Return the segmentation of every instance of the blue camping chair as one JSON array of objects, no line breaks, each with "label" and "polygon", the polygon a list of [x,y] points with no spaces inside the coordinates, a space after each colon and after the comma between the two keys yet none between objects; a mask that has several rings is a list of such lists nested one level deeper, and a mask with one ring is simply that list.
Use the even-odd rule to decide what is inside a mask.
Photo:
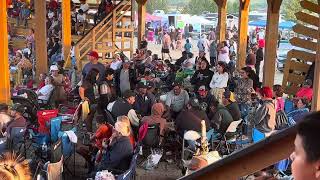
[{"label": "blue camping chair", "polygon": [[284,109],[286,113],[288,113],[294,110],[294,104],[292,100],[287,100],[289,99],[285,100],[285,104]]},{"label": "blue camping chair", "polygon": [[57,142],[59,138],[58,136],[61,129],[62,117],[63,116],[58,116],[60,117],[52,118],[50,121],[50,138],[52,143],[56,143]]},{"label": "blue camping chair", "polygon": [[290,158],[287,159],[285,159],[280,161],[276,164],[274,166],[275,168],[281,175],[286,176],[288,175],[284,172],[287,171],[291,162]]},{"label": "blue camping chair", "polygon": [[264,139],[265,138],[265,134],[259,131],[258,129],[254,128],[253,127],[252,133],[252,137],[253,143],[259,142],[260,141]]}]

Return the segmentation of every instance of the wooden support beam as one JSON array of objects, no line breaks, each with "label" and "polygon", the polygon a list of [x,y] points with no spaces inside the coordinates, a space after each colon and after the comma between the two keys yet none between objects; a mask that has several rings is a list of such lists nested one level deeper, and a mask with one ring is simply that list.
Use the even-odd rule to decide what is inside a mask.
[{"label": "wooden support beam", "polygon": [[307,36],[311,38],[316,39],[318,38],[318,30],[308,27],[305,26],[300,24],[297,24],[292,27],[294,28],[292,28],[295,33],[302,35]]},{"label": "wooden support beam", "polygon": [[265,55],[264,60],[268,63],[264,63],[263,80],[263,85],[266,86],[272,87],[274,85],[275,69],[275,63],[277,55],[277,45],[278,35],[279,17],[280,5],[281,7],[282,0],[268,0],[268,4],[267,19],[266,34],[265,36],[266,38]]},{"label": "wooden support beam", "polygon": [[295,46],[309,50],[313,51],[317,51],[317,44],[316,42],[312,42],[309,40],[302,39],[297,37],[295,37],[289,40],[289,42],[294,46]]},{"label": "wooden support beam", "polygon": [[141,0],[137,1],[138,3],[138,47],[139,47],[142,40],[143,35],[145,35],[145,31],[146,9],[146,0]]},{"label": "wooden support beam", "polygon": [[300,2],[301,7],[304,9],[306,9],[310,11],[318,14],[319,12],[320,14],[320,5],[314,3],[308,0],[304,0]]},{"label": "wooden support beam", "polygon": [[294,149],[294,142],[296,131],[294,126],[290,128],[285,130],[271,136],[266,139],[241,150],[222,159],[213,164],[209,165],[208,166],[180,179],[189,179],[212,180],[210,179],[219,180],[233,180],[251,174],[269,166],[281,160],[288,158]]},{"label": "wooden support beam", "polygon": [[63,47],[64,52],[63,52],[65,63],[66,61],[65,67],[70,67],[71,65],[71,59],[69,55],[70,55],[71,41],[71,5],[69,0],[66,0],[61,2],[62,6],[62,25]]},{"label": "wooden support beam", "polygon": [[318,27],[318,17],[302,12],[298,12],[296,13],[295,14],[295,15],[297,19],[298,20],[311,25]]},{"label": "wooden support beam", "polygon": [[35,4],[34,2],[35,8],[36,28],[35,35],[35,39],[36,59],[36,78],[37,76],[38,78],[41,73],[47,73],[48,71],[48,63],[47,50],[46,35],[47,37],[46,28],[46,1],[40,0],[35,0]]},{"label": "wooden support beam", "polygon": [[11,95],[10,90],[10,73],[9,69],[8,48],[8,42],[7,21],[7,16],[6,1],[0,1],[0,52],[0,70],[1,74],[0,79],[0,103],[4,103],[8,104],[11,100],[10,95]]},{"label": "wooden support beam", "polygon": [[249,14],[249,6],[250,0],[238,0],[240,1],[239,16],[240,14],[239,23],[239,34],[238,51],[237,68],[240,69],[245,66],[246,53],[247,47],[248,26]]},{"label": "wooden support beam", "polygon": [[[319,111],[320,109],[320,20],[318,20],[318,37],[317,42],[318,40],[317,47],[317,53],[315,64],[314,78],[313,87],[313,98],[312,107],[312,111]],[[320,0],[318,0],[318,4],[320,4]]]},{"label": "wooden support beam", "polygon": [[292,57],[302,60],[306,62],[314,62],[316,58],[316,54],[312,53],[299,50],[293,49],[289,51],[288,54],[288,58],[289,56]]},{"label": "wooden support beam", "polygon": [[227,0],[215,0],[216,3],[218,7],[218,23],[216,31],[218,31],[219,32],[218,37],[219,42],[221,42],[225,40],[226,33],[227,11]]}]

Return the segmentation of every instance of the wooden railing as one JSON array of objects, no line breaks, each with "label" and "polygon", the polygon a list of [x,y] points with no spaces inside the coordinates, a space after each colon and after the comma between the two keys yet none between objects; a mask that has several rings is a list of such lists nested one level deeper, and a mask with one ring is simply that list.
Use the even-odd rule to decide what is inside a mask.
[{"label": "wooden railing", "polygon": [[208,166],[180,179],[196,179],[229,180],[234,180],[244,176],[252,174],[258,171],[289,157],[294,148],[294,141],[296,133],[296,128],[295,126],[288,129],[284,130],[265,139],[259,142],[232,154],[220,160],[215,163]]},{"label": "wooden railing", "polygon": [[[131,0],[123,0],[117,4],[112,13],[110,13],[100,22],[93,28],[81,39],[77,43],[75,47],[75,53],[77,61],[77,65],[80,70],[82,67],[82,62],[85,58],[88,52],[92,50],[96,50],[104,60],[107,53],[114,54],[115,51],[130,52],[130,56],[133,52],[133,39],[134,37],[133,32],[132,11],[132,7]],[[125,44],[127,41],[130,45],[129,46]],[[127,24],[127,26],[124,25]],[[127,36],[124,35],[127,34]]]}]

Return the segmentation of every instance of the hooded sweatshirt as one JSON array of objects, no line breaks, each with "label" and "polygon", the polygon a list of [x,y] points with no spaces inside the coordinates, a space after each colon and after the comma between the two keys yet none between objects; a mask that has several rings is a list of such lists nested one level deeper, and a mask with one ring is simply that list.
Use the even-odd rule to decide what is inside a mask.
[{"label": "hooded sweatshirt", "polygon": [[209,87],[209,85],[211,81],[212,77],[214,73],[210,70],[208,68],[204,70],[201,69],[196,71],[192,78],[191,77],[191,82],[195,87],[195,89],[197,89],[201,86],[203,85],[207,87]]},{"label": "hooded sweatshirt", "polygon": [[149,116],[146,116],[142,118],[142,122],[146,122],[149,124],[147,125],[158,124],[159,122],[160,126],[160,134],[163,135],[164,135],[165,128],[167,121],[166,123],[166,119],[162,118],[162,116],[165,110],[164,107],[165,106],[161,103],[156,103],[152,106],[151,113],[153,115]]}]

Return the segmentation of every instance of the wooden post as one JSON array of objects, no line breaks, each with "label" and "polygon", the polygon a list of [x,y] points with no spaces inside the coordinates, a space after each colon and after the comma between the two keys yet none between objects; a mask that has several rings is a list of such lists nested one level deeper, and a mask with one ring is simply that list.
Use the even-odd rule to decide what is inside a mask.
[{"label": "wooden post", "polygon": [[216,31],[218,31],[218,39],[220,43],[221,42],[225,40],[226,32],[226,24],[227,18],[226,20],[227,14],[227,9],[226,4],[227,6],[227,0],[215,0],[216,3],[218,7],[218,23]]},{"label": "wooden post", "polygon": [[4,103],[9,104],[10,100],[11,100],[10,95],[10,75],[9,66],[8,61],[9,63],[8,56],[8,42],[7,21],[7,16],[6,11],[7,13],[6,5],[6,1],[0,1],[0,51],[0,70],[1,74],[0,79],[0,103]]},{"label": "wooden post", "polygon": [[71,65],[71,57],[69,57],[70,53],[71,43],[71,8],[70,1],[68,0],[66,0],[61,2],[62,6],[62,34],[63,38],[64,60],[66,63],[65,67],[70,67]]},{"label": "wooden post", "polygon": [[40,0],[35,0],[35,13],[36,25],[35,38],[36,58],[36,78],[37,76],[38,78],[41,73],[47,73],[48,71],[48,63],[47,50],[46,35],[47,37],[46,28],[46,1]]},{"label": "wooden post", "polygon": [[237,68],[240,69],[245,66],[246,53],[247,47],[248,26],[249,12],[249,8],[250,0],[238,0],[240,1],[239,16],[240,16],[239,21],[239,34],[238,51]]},{"label": "wooden post", "polygon": [[[317,46],[316,61],[314,62],[315,64],[314,78],[313,87],[313,98],[312,107],[312,111],[319,111],[320,109],[320,19],[319,17],[318,24],[319,22],[318,29],[318,39]],[[320,5],[320,0],[318,0],[318,5]],[[318,13],[319,15],[319,12]]]},{"label": "wooden post", "polygon": [[139,47],[142,40],[142,38],[145,33],[145,26],[146,10],[146,4],[147,0],[137,0],[138,6],[138,47]]},{"label": "wooden post", "polygon": [[278,29],[279,23],[279,13],[282,0],[268,0],[267,22],[265,39],[266,41],[264,62],[263,77],[263,85],[266,86],[272,87],[274,85],[275,67],[276,60],[277,54]]}]

